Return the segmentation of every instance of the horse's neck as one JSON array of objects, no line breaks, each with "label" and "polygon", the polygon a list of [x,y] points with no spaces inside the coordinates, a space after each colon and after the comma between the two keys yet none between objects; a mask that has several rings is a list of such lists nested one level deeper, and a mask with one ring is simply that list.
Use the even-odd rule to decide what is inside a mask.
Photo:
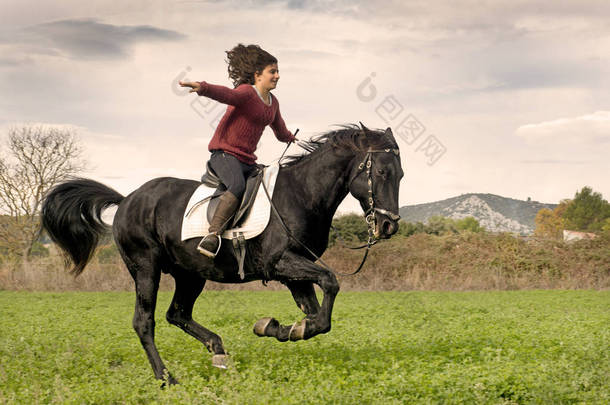
[{"label": "horse's neck", "polygon": [[349,175],[350,163],[354,156],[342,156],[328,149],[308,157],[306,161],[301,162],[290,168],[292,177],[295,182],[290,188],[295,195],[295,201],[301,202],[301,208],[313,215],[325,217],[331,219],[348,192],[347,184]]}]

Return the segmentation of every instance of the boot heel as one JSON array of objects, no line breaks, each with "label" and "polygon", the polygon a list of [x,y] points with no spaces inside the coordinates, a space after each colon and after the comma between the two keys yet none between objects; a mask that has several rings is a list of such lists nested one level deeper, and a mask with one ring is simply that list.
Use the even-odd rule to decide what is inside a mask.
[{"label": "boot heel", "polygon": [[[234,214],[239,205],[239,200],[230,191],[226,191],[219,197],[220,201],[208,228],[209,234],[204,237],[197,246],[197,250],[202,254],[211,258],[215,258],[219,251],[221,246],[221,237],[220,237],[226,228],[230,219]],[[216,237],[218,240],[211,241],[209,237]]]},{"label": "boot heel", "polygon": [[[200,241],[197,247],[197,250],[202,254],[206,256],[211,258],[215,258],[219,251],[221,247],[222,242],[222,238],[218,235],[212,234],[208,234]],[[214,252],[213,250],[215,249],[209,249],[203,246],[201,246],[205,243],[208,238],[209,237],[216,237],[217,239],[217,243],[218,245]]]}]

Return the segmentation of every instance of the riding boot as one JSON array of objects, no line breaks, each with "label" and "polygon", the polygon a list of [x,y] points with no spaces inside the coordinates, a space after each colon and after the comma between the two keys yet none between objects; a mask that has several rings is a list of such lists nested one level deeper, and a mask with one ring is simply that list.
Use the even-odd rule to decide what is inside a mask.
[{"label": "riding boot", "polygon": [[220,249],[221,241],[221,235],[228,226],[231,219],[239,206],[240,201],[234,194],[229,191],[225,191],[219,198],[220,200],[210,224],[208,231],[210,232],[201,240],[197,248],[199,252],[209,257],[214,258]]}]

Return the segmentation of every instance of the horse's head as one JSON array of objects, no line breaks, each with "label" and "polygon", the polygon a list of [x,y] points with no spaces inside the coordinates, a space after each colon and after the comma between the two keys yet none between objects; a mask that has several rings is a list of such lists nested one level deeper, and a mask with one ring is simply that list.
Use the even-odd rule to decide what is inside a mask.
[{"label": "horse's head", "polygon": [[374,226],[375,237],[386,239],[398,231],[399,210],[398,201],[400,181],[404,174],[401,165],[399,150],[390,128],[383,131],[372,131],[362,125],[361,145],[354,158],[350,174],[349,191],[359,202],[365,213],[369,226]]}]

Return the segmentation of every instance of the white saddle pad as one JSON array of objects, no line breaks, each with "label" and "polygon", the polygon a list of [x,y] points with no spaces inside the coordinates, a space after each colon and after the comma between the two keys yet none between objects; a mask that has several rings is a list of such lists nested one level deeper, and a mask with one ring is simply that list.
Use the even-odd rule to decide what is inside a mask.
[{"label": "white saddle pad", "polygon": [[[208,187],[202,184],[195,191],[191,197],[185,211],[182,224],[181,237],[182,241],[192,238],[205,236],[208,232],[209,224],[207,220],[207,212],[209,200],[205,200],[214,194],[216,189]],[[263,232],[269,222],[271,211],[270,203],[261,185],[258,190],[253,204],[248,214],[242,221],[240,227],[227,230],[223,233],[222,238],[229,239],[233,239],[233,233],[243,233],[244,239],[249,239],[259,235]],[[279,169],[279,163],[264,168],[263,181],[271,197],[273,196],[274,187]]]}]

